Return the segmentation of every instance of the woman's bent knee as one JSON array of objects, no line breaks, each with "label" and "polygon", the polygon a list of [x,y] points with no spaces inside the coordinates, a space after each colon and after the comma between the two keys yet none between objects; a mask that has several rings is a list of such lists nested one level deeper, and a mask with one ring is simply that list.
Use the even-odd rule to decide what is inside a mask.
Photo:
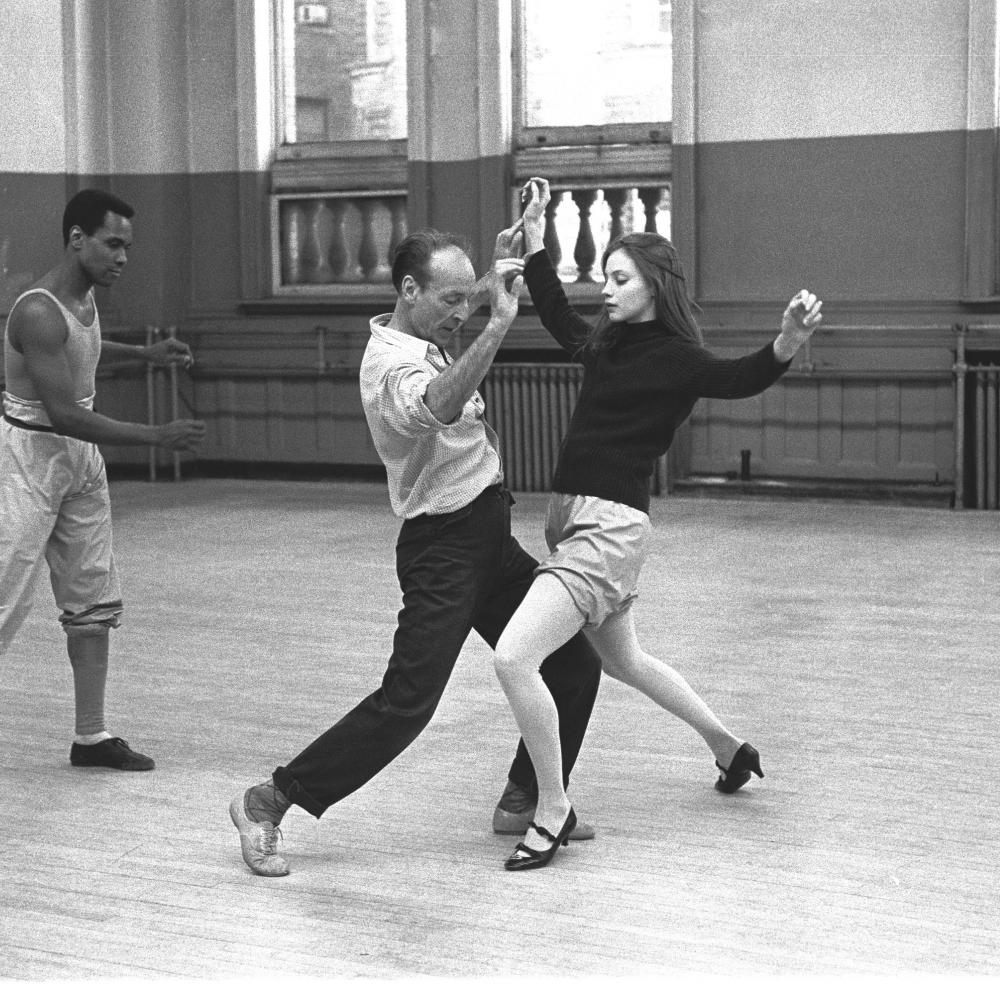
[{"label": "woman's bent knee", "polygon": [[602,660],[602,668],[605,674],[613,679],[634,687],[643,670],[643,663],[641,659],[625,658],[620,659],[606,658]]},{"label": "woman's bent knee", "polygon": [[493,661],[494,669],[498,678],[502,684],[516,683],[522,678],[526,676],[533,667],[537,669],[537,665],[529,661],[501,639],[494,652]]}]

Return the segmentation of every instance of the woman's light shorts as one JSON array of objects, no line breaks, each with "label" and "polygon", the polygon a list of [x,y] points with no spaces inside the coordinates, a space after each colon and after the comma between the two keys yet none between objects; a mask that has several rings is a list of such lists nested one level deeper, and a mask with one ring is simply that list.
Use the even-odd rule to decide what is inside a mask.
[{"label": "woman's light shorts", "polygon": [[638,577],[649,550],[651,527],[648,515],[630,506],[596,497],[554,494],[549,499],[545,535],[550,552],[535,572],[552,572],[567,589],[588,626],[598,626],[609,616],[630,606],[637,596]]}]

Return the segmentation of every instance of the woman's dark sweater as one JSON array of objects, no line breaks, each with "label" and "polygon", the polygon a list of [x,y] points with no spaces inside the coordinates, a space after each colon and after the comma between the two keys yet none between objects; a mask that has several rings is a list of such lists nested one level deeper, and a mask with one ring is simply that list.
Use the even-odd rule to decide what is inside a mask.
[{"label": "woman's dark sweater", "polygon": [[525,267],[525,280],[542,322],[559,344],[584,366],[584,378],[579,398],[561,448],[552,486],[553,492],[601,497],[649,513],[649,483],[656,459],[668,450],[677,428],[686,420],[699,397],[743,399],[760,393],[785,373],[789,364],[776,361],[771,343],[755,353],[736,359],[721,359],[658,321],[625,324],[612,331],[615,343],[598,351],[580,350],[592,326],[571,307],[547,251],[533,253]]}]

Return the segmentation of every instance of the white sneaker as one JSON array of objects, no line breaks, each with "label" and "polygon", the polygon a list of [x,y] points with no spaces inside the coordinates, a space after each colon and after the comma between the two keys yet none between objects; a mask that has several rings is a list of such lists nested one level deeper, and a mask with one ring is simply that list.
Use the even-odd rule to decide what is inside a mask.
[{"label": "white sneaker", "polygon": [[276,843],[281,830],[271,822],[254,822],[246,812],[246,800],[250,790],[248,789],[235,797],[230,803],[229,812],[233,822],[239,832],[242,856],[248,867],[257,875],[268,877],[288,876],[290,870],[285,859],[276,852]]}]

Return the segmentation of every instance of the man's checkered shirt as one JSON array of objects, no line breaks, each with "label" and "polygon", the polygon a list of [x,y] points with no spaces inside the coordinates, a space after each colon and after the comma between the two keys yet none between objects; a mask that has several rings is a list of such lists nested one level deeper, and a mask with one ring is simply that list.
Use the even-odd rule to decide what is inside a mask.
[{"label": "man's checkered shirt", "polygon": [[428,383],[449,365],[449,359],[432,343],[385,326],[391,314],[380,314],[370,320],[371,335],[361,364],[360,383],[363,406],[374,444],[386,469],[393,513],[403,518],[452,512],[468,504],[488,487],[503,482],[497,435],[484,419],[484,402],[477,390],[464,406],[460,415],[449,423],[442,423],[428,410],[424,398]]}]

